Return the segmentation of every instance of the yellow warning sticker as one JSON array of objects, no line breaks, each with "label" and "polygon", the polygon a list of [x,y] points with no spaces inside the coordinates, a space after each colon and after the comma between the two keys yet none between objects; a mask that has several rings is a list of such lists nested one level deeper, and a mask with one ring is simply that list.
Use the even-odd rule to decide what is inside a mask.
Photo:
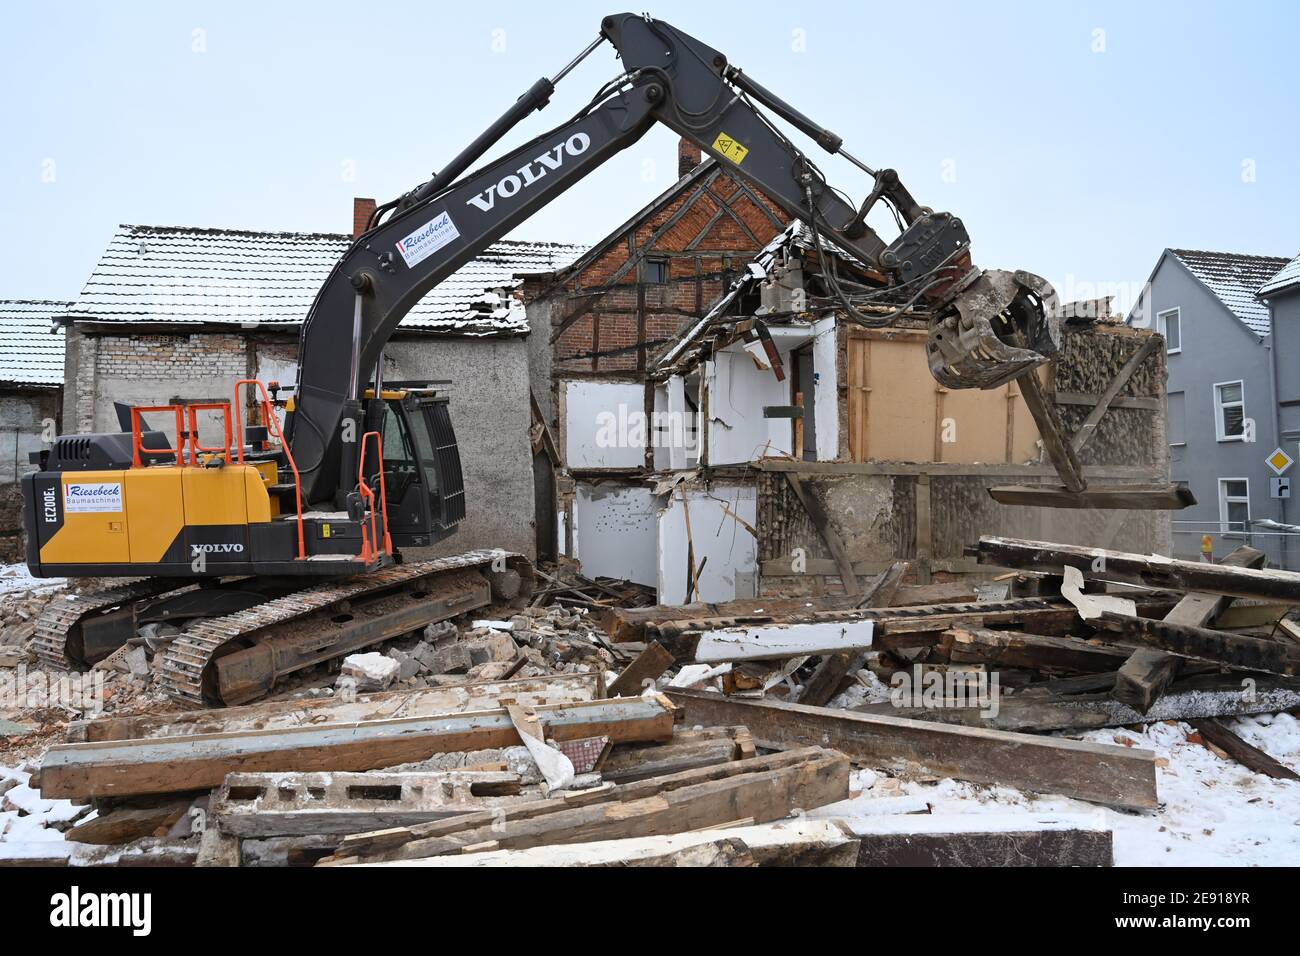
[{"label": "yellow warning sticker", "polygon": [[712,144],[712,148],[725,158],[738,165],[742,163],[748,153],[749,149],[727,134],[722,131]]}]

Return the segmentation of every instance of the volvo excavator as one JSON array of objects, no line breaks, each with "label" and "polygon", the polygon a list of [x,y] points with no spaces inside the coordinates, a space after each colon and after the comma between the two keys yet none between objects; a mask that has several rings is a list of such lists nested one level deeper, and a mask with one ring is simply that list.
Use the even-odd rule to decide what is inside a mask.
[{"label": "volvo excavator", "polygon": [[[185,623],[181,633],[163,650],[162,677],[171,697],[201,705],[238,704],[266,694],[285,674],[497,601],[524,601],[531,588],[533,571],[523,556],[487,551],[404,563],[401,549],[427,546],[452,534],[466,512],[460,462],[447,399],[435,389],[383,382],[383,349],[405,314],[442,280],[660,122],[694,143],[810,228],[820,255],[833,245],[882,278],[880,290],[849,292],[829,281],[846,318],[877,326],[888,319],[859,308],[872,297],[930,313],[929,350],[931,372],[944,386],[989,388],[1028,375],[1058,347],[1053,293],[1046,281],[1025,273],[981,271],[971,261],[969,236],[960,218],[919,205],[892,169],[874,169],[845,150],[842,139],[778,97],[719,52],[663,21],[628,13],[605,17],[598,36],[554,77],[541,79],[429,181],[377,209],[368,226],[336,263],[301,325],[296,385],[290,393],[254,380],[233,383],[230,402],[132,408],[121,432],[59,436],[23,481],[28,565],[33,575],[133,579],[120,586],[57,598],[37,622],[36,652],[50,666],[81,670],[108,656],[150,622]],[[572,119],[495,160],[470,169],[501,138],[550,100],[557,83],[606,41],[616,52],[622,68]],[[851,205],[777,123],[781,120],[871,177],[874,186],[859,207]],[[888,243],[866,221],[880,203],[892,213],[901,232]],[[209,446],[200,442],[198,414],[220,415],[224,442]]]}]

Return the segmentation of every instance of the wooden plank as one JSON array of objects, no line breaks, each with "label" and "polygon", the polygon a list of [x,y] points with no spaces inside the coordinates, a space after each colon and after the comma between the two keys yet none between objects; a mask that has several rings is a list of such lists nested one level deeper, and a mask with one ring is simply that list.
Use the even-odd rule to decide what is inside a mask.
[{"label": "wooden plank", "polygon": [[[1162,411],[1163,407],[1160,398],[1149,396],[1144,397],[1120,396],[1110,401],[1109,408],[1123,408],[1150,411]],[[1056,391],[1053,397],[1056,405],[1082,405],[1092,407],[1097,405],[1100,395],[1092,394]]]},{"label": "wooden plank", "polygon": [[1058,793],[1087,801],[1137,809],[1153,809],[1157,804],[1154,756],[1150,751],[970,727],[942,725],[888,716],[873,716],[788,703],[725,698],[717,694],[673,690],[669,698],[684,708],[689,723],[746,725],[757,739],[798,746],[814,743],[835,748],[853,759],[878,767],[907,766],[943,776],[1046,793]]},{"label": "wooden plank", "polygon": [[794,765],[809,760],[810,754],[804,749],[792,748],[787,752],[714,764],[615,785],[607,784],[590,790],[576,791],[507,808],[504,812],[479,812],[448,820],[402,828],[393,828],[352,835],[342,840],[340,856],[371,856],[383,851],[395,849],[414,840],[438,837],[500,822],[505,815],[516,821],[554,812],[558,809],[610,802],[628,802],[658,795],[677,788],[732,778],[738,775]]},{"label": "wooden plank", "polygon": [[626,783],[754,757],[757,751],[751,734],[743,727],[678,730],[671,741],[659,744],[626,745],[614,749],[601,768],[602,780],[613,783]]},{"label": "wooden plank", "polygon": [[93,819],[79,823],[64,834],[67,840],[83,844],[117,845],[148,837],[166,835],[157,831],[169,828],[183,817],[190,804],[188,797],[178,800],[168,800],[151,807],[124,807],[103,811]]},{"label": "wooden plank", "polygon": [[1215,626],[1226,629],[1233,629],[1257,627],[1274,627],[1295,605],[1279,603],[1245,604],[1237,603],[1218,614],[1215,619]]},{"label": "wooden plank", "polygon": [[604,698],[603,674],[589,673],[506,681],[481,682],[414,690],[394,691],[357,696],[351,701],[339,698],[317,701],[297,700],[259,703],[225,708],[76,722],[69,726],[69,743],[88,742],[287,728],[326,723],[342,723],[496,709],[501,698],[511,698],[524,705],[576,703]]},{"label": "wooden plank", "polygon": [[1119,393],[1128,383],[1136,371],[1155,350],[1160,340],[1153,336],[1145,341],[1123,365],[1100,395],[1096,405],[1090,412],[1070,439],[1071,448],[1077,455],[1092,436],[1101,420]]},{"label": "wooden plank", "polygon": [[1034,571],[1057,572],[1066,565],[1078,568],[1086,578],[1175,591],[1208,591],[1237,597],[1258,598],[1300,603],[1300,573],[1274,569],[1238,568],[1230,566],[1031,540],[988,536],[981,538],[977,548],[979,564]]},{"label": "wooden plank", "polygon": [[1129,656],[1129,650],[1109,645],[1097,645],[1078,638],[1041,635],[1024,632],[994,630],[985,628],[952,628],[945,632],[942,647],[950,661],[960,663],[993,663],[1008,667],[1089,672],[1109,672],[1122,665]]},{"label": "wooden plank", "polygon": [[1172,484],[1122,484],[1108,485],[1094,484],[1076,492],[1063,487],[1051,485],[1011,485],[995,486],[989,489],[990,496],[1000,504],[1027,507],[1046,507],[1068,509],[1127,510],[1180,510],[1196,505],[1196,499],[1189,487]]},{"label": "wooden plank", "polygon": [[965,701],[945,702],[945,706],[897,707],[891,701],[862,705],[851,708],[852,712],[876,716],[895,716],[914,720],[1023,733],[1048,733],[1058,731],[1078,731],[1108,726],[1106,715],[1063,705],[1058,699],[1028,698],[999,696],[993,707],[961,706]]},{"label": "wooden plank", "polygon": [[858,841],[840,823],[830,820],[798,819],[768,824],[714,827],[694,832],[563,845],[548,845],[518,850],[490,850],[391,863],[362,864],[380,866],[396,865],[441,868],[585,867],[752,867],[854,867],[859,859]]},{"label": "wooden plank", "polygon": [[[775,756],[794,758],[769,768],[767,756],[727,766],[750,765],[746,771],[722,779],[666,789],[639,799],[608,801],[586,806],[560,806],[526,817],[515,817],[507,807],[497,821],[457,831],[455,819],[444,822],[441,835],[414,840],[378,855],[385,860],[409,860],[460,852],[476,845],[491,845],[493,849],[524,849],[536,846],[679,834],[748,816],[759,824],[783,818],[796,809],[811,809],[848,798],[849,760],[841,754],[817,747]],[[343,862],[346,843],[333,862]]]},{"label": "wooden plank", "polygon": [[[197,790],[217,786],[232,771],[368,770],[424,760],[436,753],[501,748],[522,743],[506,709],[487,711],[255,731],[57,745],[45,753],[39,781],[44,795],[50,797],[117,796]],[[536,711],[551,737],[561,740],[607,735],[616,742],[670,739],[674,717],[671,705],[662,696],[650,696],[537,707]]]},{"label": "wooden plank", "polygon": [[[1031,370],[1018,376],[1015,380],[1020,389],[1022,398],[1037,426],[1043,446],[1066,491],[1076,493],[1084,490],[1086,483],[1082,473],[1082,466],[1073,448],[1065,437],[1059,415],[1054,405],[1048,402],[1036,370]],[[1016,332],[1014,337],[1023,340],[1023,336]]]},{"label": "wooden plank", "polygon": [[1246,768],[1274,779],[1285,780],[1300,780],[1300,775],[1295,772],[1268,754],[1244,740],[1217,719],[1210,718],[1195,720],[1191,722],[1205,741],[1217,747]]},{"label": "wooden plank", "polygon": [[1198,659],[1247,670],[1253,670],[1285,676],[1296,673],[1300,662],[1300,647],[1268,639],[1136,617],[1104,611],[1101,617],[1093,620],[1093,624],[1124,637],[1180,656]]},{"label": "wooden plank", "polygon": [[653,687],[656,680],[673,664],[674,657],[656,641],[651,641],[644,651],[626,667],[609,688],[609,696],[613,697],[638,695],[648,688]]},{"label": "wooden plank", "polygon": [[1179,674],[1182,658],[1153,647],[1144,647],[1134,650],[1117,672],[1112,694],[1114,699],[1132,707],[1142,714],[1146,714]]}]

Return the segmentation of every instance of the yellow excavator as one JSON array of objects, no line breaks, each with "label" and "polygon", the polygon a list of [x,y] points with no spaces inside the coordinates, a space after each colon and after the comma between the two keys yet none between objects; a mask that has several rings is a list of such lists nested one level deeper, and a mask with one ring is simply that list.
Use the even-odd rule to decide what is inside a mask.
[{"label": "yellow excavator", "polygon": [[[553,78],[542,78],[432,179],[382,207],[335,265],[301,326],[296,387],[291,392],[253,380],[232,383],[229,402],[127,408],[120,433],[64,435],[39,454],[39,470],[23,478],[28,566],[35,576],[130,578],[118,588],[63,596],[37,622],[38,656],[50,666],[82,669],[109,655],[149,622],[185,622],[183,632],[162,651],[164,684],[173,697],[198,704],[237,704],[267,693],[284,674],[497,601],[524,601],[532,588],[533,569],[521,555],[484,551],[427,561],[402,562],[400,549],[427,546],[453,533],[466,511],[459,455],[446,396],[419,383],[384,383],[382,351],[403,317],[429,291],[496,240],[661,122],[693,142],[810,228],[820,256],[831,243],[881,277],[880,288],[846,295],[827,269],[831,290],[849,321],[881,326],[889,317],[859,310],[865,300],[925,308],[931,315],[929,362],[936,379],[951,387],[993,387],[1016,377],[1037,384],[1033,371],[1056,349],[1059,332],[1050,285],[1031,274],[979,270],[971,262],[969,237],[960,218],[919,205],[892,169],[874,169],[844,150],[841,138],[778,98],[719,52],[662,21],[627,13],[604,18],[598,36]],[[558,82],[605,41],[615,48],[622,70],[571,120],[475,170],[470,166],[528,115],[546,106]],[[870,175],[875,185],[859,208],[850,205],[767,112]],[[882,203],[901,230],[888,244],[865,220]],[[200,442],[199,415],[220,417],[222,437],[217,445]]]}]

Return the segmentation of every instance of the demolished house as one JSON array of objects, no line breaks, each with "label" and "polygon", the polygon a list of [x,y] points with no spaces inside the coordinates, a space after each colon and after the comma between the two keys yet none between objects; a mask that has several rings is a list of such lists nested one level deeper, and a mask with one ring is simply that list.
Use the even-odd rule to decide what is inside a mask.
[{"label": "demolished house", "polygon": [[[829,298],[811,235],[792,225],[769,244],[702,320],[660,351],[652,363],[653,412],[645,414],[639,384],[590,376],[560,382],[562,455],[575,487],[560,507],[566,550],[589,574],[625,578],[657,589],[662,604],[840,592],[898,559],[910,560],[920,581],[976,573],[962,549],[984,532],[1152,552],[1168,550],[1168,515],[1147,511],[1059,510],[998,504],[987,494],[990,487],[1050,484],[1055,475],[1016,382],[986,390],[947,389],[933,381],[926,366],[926,314],[882,300],[880,328],[856,325]],[[1153,333],[1123,327],[1100,301],[1064,321],[1062,348],[1041,377],[1067,432],[1090,420],[1077,450],[1089,476],[1114,484],[1167,482],[1167,443],[1164,436],[1164,354]],[[844,280],[868,284],[874,279],[848,257],[830,250],[827,260]],[[1099,408],[1118,375],[1118,389]]]}]

